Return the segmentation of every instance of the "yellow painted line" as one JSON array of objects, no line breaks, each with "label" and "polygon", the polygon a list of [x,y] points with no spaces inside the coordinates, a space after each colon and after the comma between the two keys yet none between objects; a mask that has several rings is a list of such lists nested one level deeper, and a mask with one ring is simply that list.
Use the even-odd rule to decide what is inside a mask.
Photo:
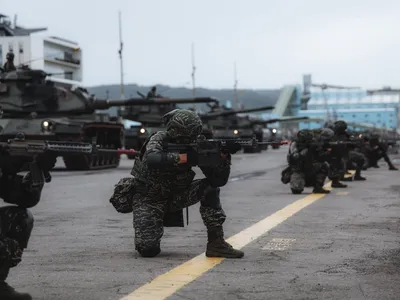
[{"label": "yellow painted line", "polygon": [[[177,291],[198,278],[203,274],[222,262],[225,258],[208,258],[203,253],[190,260],[159,276],[152,281],[140,287],[128,295],[119,300],[131,300],[135,299],[148,300],[162,300],[172,295]],[[327,194],[311,194],[299,200],[298,200],[233,236],[226,240],[235,248],[240,249],[263,235],[303,209],[325,196]],[[324,186],[325,187],[329,186],[330,182]]]},{"label": "yellow painted line", "polygon": [[349,178],[354,176],[355,172],[354,170],[352,170],[348,171],[352,174],[345,174],[344,176],[345,178]]},{"label": "yellow painted line", "polygon": [[349,194],[349,192],[337,192],[336,195],[340,196],[344,196]]}]

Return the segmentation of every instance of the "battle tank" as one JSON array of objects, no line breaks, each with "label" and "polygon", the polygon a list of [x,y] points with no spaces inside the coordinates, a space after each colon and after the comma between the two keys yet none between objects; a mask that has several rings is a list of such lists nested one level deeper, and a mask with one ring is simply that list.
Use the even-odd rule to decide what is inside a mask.
[{"label": "battle tank", "polygon": [[[248,116],[242,118],[240,123],[238,125],[237,130],[239,137],[244,139],[249,138],[256,136],[257,140],[261,142],[272,142],[271,147],[274,149],[279,149],[281,144],[282,138],[282,132],[277,128],[271,128],[265,127],[269,124],[278,123],[283,123],[294,122],[308,119],[308,117],[286,117],[271,119],[251,118]],[[263,150],[267,150],[269,145],[261,145],[258,149],[250,148],[244,148],[244,152],[251,152]]]},{"label": "battle tank", "polygon": [[[3,116],[0,120],[0,141],[5,141],[16,136],[18,132],[23,132],[27,139],[45,140],[95,142],[103,149],[116,149],[124,147],[124,127],[120,118],[114,118],[106,114],[97,113],[97,110],[105,110],[115,106],[137,106],[159,104],[168,104],[172,102],[187,103],[194,99],[152,99],[132,98],[125,100],[107,100],[97,99],[83,88],[65,84],[61,86],[52,81],[47,79],[50,74],[40,70],[24,67],[13,71],[0,74],[0,104]],[[88,155],[83,154],[62,156],[67,170],[85,170],[112,167],[118,167],[120,158],[118,153],[103,153]]]},{"label": "battle tank", "polygon": [[[126,129],[125,134],[125,146],[128,148],[140,149],[145,141],[152,133],[166,129],[162,120],[163,115],[177,108],[177,104],[200,103],[218,103],[218,100],[211,98],[199,98],[177,99],[166,98],[159,95],[155,98],[146,99],[146,96],[139,92],[137,92],[145,102],[153,99],[160,102],[156,105],[143,105],[139,107],[130,106],[120,111],[119,115],[125,119],[140,122],[141,126],[133,125]],[[127,156],[132,160],[134,157]]]},{"label": "battle tank", "polygon": [[203,134],[208,138],[231,139],[239,138],[239,133],[237,127],[243,117],[238,116],[238,114],[242,114],[252,112],[271,110],[274,109],[274,106],[268,106],[248,109],[236,110],[227,107],[222,105],[209,105],[210,109],[209,113],[203,114],[199,114],[203,122]]}]

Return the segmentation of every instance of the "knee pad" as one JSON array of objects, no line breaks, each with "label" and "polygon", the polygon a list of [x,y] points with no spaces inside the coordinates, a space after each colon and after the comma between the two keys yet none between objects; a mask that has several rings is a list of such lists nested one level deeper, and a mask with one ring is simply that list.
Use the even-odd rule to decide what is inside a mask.
[{"label": "knee pad", "polygon": [[27,209],[15,206],[9,206],[0,208],[4,217],[2,221],[2,224],[6,223],[7,229],[5,234],[6,236],[15,240],[18,242],[21,248],[27,248],[28,243],[34,224],[34,219],[32,213]]},{"label": "knee pad", "polygon": [[216,188],[209,186],[205,188],[204,193],[204,200],[201,201],[201,204],[206,207],[209,207],[217,209],[217,208],[221,208],[220,197],[220,188]]},{"label": "knee pad", "polygon": [[140,247],[142,246],[137,247],[137,250],[139,254],[143,257],[154,257],[158,255],[161,251],[160,246],[158,245],[154,246],[148,247]]}]

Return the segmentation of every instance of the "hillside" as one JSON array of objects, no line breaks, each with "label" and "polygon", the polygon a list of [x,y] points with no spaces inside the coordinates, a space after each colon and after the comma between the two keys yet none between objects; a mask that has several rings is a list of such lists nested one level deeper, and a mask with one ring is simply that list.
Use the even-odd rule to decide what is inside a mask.
[{"label": "hillside", "polygon": [[[246,108],[251,108],[275,104],[280,94],[280,90],[240,90],[239,95],[239,102]],[[232,90],[226,89],[212,89],[198,88],[196,91],[196,97],[214,97],[220,100],[224,105],[227,100],[233,102],[234,94]],[[107,98],[107,94],[112,99],[120,99],[120,85],[102,85],[98,86],[89,87],[88,90],[99,98]],[[179,87],[173,87],[161,85],[157,85],[157,92],[163,96],[180,98],[185,97],[192,97],[192,90],[187,88]],[[136,91],[138,91],[146,95],[151,87],[147,86],[139,86],[135,84],[127,84],[125,87],[125,97],[139,97]]]}]

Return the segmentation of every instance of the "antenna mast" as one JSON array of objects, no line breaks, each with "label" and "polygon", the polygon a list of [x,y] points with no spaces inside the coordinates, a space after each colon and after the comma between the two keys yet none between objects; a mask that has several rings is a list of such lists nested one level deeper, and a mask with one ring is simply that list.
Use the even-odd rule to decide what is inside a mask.
[{"label": "antenna mast", "polygon": [[237,78],[236,61],[234,64],[234,104],[236,109],[239,109],[239,105],[237,89],[238,82]]},{"label": "antenna mast", "polygon": [[123,63],[123,57],[122,53],[123,49],[122,32],[121,17],[121,11],[119,11],[119,37],[120,47],[118,51],[120,60],[120,90],[121,96],[120,94],[121,99],[123,99],[125,98],[124,93],[124,82]]},{"label": "antenna mast", "polygon": [[[191,75],[192,79],[192,93],[193,97],[196,97],[195,80],[195,74],[196,70],[195,61],[195,54],[194,43],[192,43],[191,53],[192,55],[192,71]],[[195,106],[193,103],[193,107],[195,110]]]}]

